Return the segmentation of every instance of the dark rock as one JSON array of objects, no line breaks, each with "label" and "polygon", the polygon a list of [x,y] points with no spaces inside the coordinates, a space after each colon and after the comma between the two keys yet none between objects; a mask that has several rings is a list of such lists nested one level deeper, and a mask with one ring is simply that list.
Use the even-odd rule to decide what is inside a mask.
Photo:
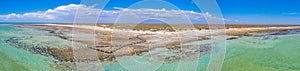
[{"label": "dark rock", "polygon": [[225,39],[228,40],[238,39],[238,37],[230,37],[228,38]]}]

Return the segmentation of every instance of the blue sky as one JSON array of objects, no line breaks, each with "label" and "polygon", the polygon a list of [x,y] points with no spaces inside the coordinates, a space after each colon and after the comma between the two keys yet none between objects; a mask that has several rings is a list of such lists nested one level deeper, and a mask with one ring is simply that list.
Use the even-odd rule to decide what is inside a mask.
[{"label": "blue sky", "polygon": [[[217,0],[217,2],[225,19],[228,19],[228,21],[224,21],[227,23],[240,24],[300,24],[300,0]],[[38,16],[38,17],[30,19],[22,19],[23,18],[32,18],[30,17],[23,17],[25,13],[29,13],[34,12],[38,13],[41,11],[46,11],[50,9],[54,9],[60,6],[66,6],[72,4],[79,5],[81,0],[1,0],[0,13],[0,21],[5,22],[13,22],[20,21],[18,22],[28,21],[28,20],[32,22],[49,22],[48,20],[40,20],[36,18],[44,18]],[[193,11],[198,13],[202,13],[201,12],[194,3],[190,0],[166,0],[182,10],[187,11]],[[110,10],[116,10],[116,7],[122,8],[126,8],[136,2],[141,1],[139,0],[112,0],[105,6],[104,10],[106,10],[109,12],[115,12]],[[1,20],[1,16],[4,17],[9,15],[10,14],[22,15],[21,19],[19,15],[18,18],[13,18],[9,17],[9,19]],[[51,22],[69,22],[71,21],[66,21],[63,19],[58,19],[48,18],[50,19],[54,19],[50,21]],[[112,17],[108,17],[108,19],[113,19]],[[56,18],[56,15],[49,15],[51,16],[55,16]],[[203,23],[201,22],[194,22],[197,23]],[[155,6],[152,7],[155,9]]]}]

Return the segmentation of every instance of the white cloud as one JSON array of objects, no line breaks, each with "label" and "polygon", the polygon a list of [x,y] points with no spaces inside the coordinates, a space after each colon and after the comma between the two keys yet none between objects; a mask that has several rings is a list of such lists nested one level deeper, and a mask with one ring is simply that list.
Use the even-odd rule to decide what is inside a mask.
[{"label": "white cloud", "polygon": [[299,15],[300,13],[300,12],[290,12],[288,13],[283,13],[281,14],[290,15]]},{"label": "white cloud", "polygon": [[48,22],[71,22],[71,20],[73,20],[77,9],[80,8],[88,10],[92,10],[96,8],[90,7],[88,7],[84,5],[68,4],[70,5],[61,6],[57,7],[54,9],[49,9],[46,11],[29,12],[27,13],[21,14],[17,14],[13,13],[6,15],[0,15],[0,21],[31,21]]},{"label": "white cloud", "polygon": [[[0,21],[19,21],[24,22],[29,21],[34,22],[32,21],[41,22],[73,22],[74,19],[76,14],[77,14],[76,18],[80,19],[80,22],[92,22],[98,19],[98,15],[99,11],[102,11],[98,21],[100,22],[113,23],[114,23],[119,16],[120,14],[125,12],[132,17],[147,18],[157,18],[166,20],[171,19],[169,20],[180,19],[184,18],[181,16],[185,16],[187,17],[194,23],[205,23],[205,17],[218,20],[225,20],[226,22],[226,19],[214,17],[208,13],[200,13],[192,11],[180,10],[176,10],[156,9],[131,9],[115,7],[115,10],[103,10],[99,9],[94,6],[90,6],[73,4],[68,4],[70,5],[59,6],[53,9],[49,9],[46,11],[42,11],[32,12],[21,14],[17,14],[13,13],[5,15],[0,15]],[[75,11],[80,10],[77,12]]]}]

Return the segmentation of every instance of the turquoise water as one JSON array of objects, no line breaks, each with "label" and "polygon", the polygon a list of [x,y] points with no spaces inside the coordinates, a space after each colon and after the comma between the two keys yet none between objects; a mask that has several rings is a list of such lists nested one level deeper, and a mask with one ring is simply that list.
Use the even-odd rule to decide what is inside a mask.
[{"label": "turquoise water", "polygon": [[0,24],[49,24],[51,22],[0,22]]},{"label": "turquoise water", "polygon": [[[234,40],[228,40],[227,43],[227,48],[225,57],[222,69],[220,70],[225,71],[300,71],[300,57],[299,53],[300,49],[300,35],[298,31],[297,33],[289,34],[289,33],[281,35],[274,35],[252,36],[245,36],[241,38]],[[180,61],[177,61],[173,62],[167,62],[162,65],[157,71],[172,71],[177,70],[179,62]],[[203,56],[199,59],[198,66],[199,64],[197,71],[205,71],[208,64],[210,60],[210,55],[208,54]],[[111,71],[124,70],[121,65],[120,65],[116,63],[111,63],[104,66],[105,67],[107,71]],[[199,42],[190,43],[188,44],[202,43],[206,43],[208,42],[199,41]],[[187,63],[190,61],[183,61]]]},{"label": "turquoise water", "polygon": [[288,34],[286,35],[269,35],[261,37],[246,37],[235,40],[227,41],[228,43],[227,47],[228,47],[226,56],[222,70],[225,71],[241,71],[245,70],[254,71],[299,71],[300,69],[300,57],[299,53],[300,49],[300,34]]},{"label": "turquoise water", "polygon": [[[296,34],[269,35],[257,36],[246,36],[238,39],[232,40],[227,40],[227,49],[222,71],[243,71],[247,70],[252,71],[300,71],[300,57],[299,53],[300,49],[300,34],[296,33]],[[70,46],[71,43],[65,40],[56,37],[50,36],[45,32],[43,32],[27,28],[23,28],[4,26],[0,26],[0,71],[54,71],[59,70],[56,63],[54,58],[45,56],[40,54],[33,53],[25,49],[29,49],[31,47],[24,47],[20,48],[20,47],[11,46],[3,41],[13,37],[16,38],[26,38],[26,40],[19,41],[26,44],[33,44],[33,46],[38,46],[56,48],[63,48],[60,46]],[[103,65],[106,71],[128,71],[123,66],[116,62],[102,62]],[[158,71],[173,71],[178,69],[179,61],[170,61],[165,63],[156,70]],[[197,71],[204,71],[206,68],[210,60],[210,54],[205,55],[198,59],[198,64]],[[203,43],[208,43],[208,41],[198,41],[196,42],[189,43],[185,45]],[[142,59],[143,56],[137,56],[139,62],[144,62],[148,59]],[[189,63],[192,61],[182,61],[185,63]],[[27,38],[32,37],[34,38]]]},{"label": "turquoise water", "polygon": [[45,71],[45,70],[49,71],[53,71],[55,69],[53,68],[54,64],[53,64],[54,59],[50,57],[43,56],[38,54],[34,54],[25,50],[20,49],[10,46],[2,41],[5,39],[8,39],[2,35],[1,34],[5,34],[5,33],[10,31],[15,28],[11,27],[3,26],[0,26],[0,40],[0,71]]}]

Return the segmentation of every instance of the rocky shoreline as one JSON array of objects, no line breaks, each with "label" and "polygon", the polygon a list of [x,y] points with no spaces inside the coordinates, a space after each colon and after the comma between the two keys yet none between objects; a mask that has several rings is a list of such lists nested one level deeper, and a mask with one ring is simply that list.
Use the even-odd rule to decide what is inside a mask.
[{"label": "rocky shoreline", "polygon": [[[105,61],[115,61],[117,55],[118,56],[134,55],[135,54],[140,55],[147,51],[152,50],[158,47],[162,47],[163,46],[158,46],[150,49],[146,46],[150,44],[155,44],[164,43],[164,47],[167,47],[167,49],[173,52],[174,52],[174,54],[170,56],[166,56],[166,58],[165,59],[170,61],[191,56],[198,53],[205,54],[209,52],[212,48],[209,44],[205,44],[194,46],[184,46],[186,50],[184,51],[180,51],[179,45],[177,41],[174,39],[178,39],[178,37],[164,34],[164,35],[153,33],[151,34],[153,35],[146,35],[140,36],[140,39],[143,39],[141,44],[137,42],[139,40],[130,40],[130,42],[134,42],[128,47],[131,47],[131,52],[129,53],[124,53],[125,50],[119,50],[121,49],[116,50],[111,47],[95,47],[91,49],[93,49],[97,52],[96,54],[98,59],[92,59],[82,60],[74,59],[74,51],[71,45],[67,45],[60,46],[63,48],[54,48],[51,46],[41,46],[38,44],[35,45],[33,44],[23,42],[24,40],[27,41],[31,41],[26,39],[32,39],[36,37],[32,36],[23,37],[15,38],[17,37],[12,37],[4,41],[12,46],[13,46],[27,50],[34,53],[39,54],[46,56],[52,57],[56,59],[61,62],[65,62],[92,61],[98,61],[96,60]],[[95,40],[89,40],[73,39],[70,35],[73,33],[71,32],[73,27],[66,26],[46,25],[25,25],[26,26],[24,27],[29,27],[34,28],[43,26],[45,28],[39,28],[39,31],[46,32],[48,32],[48,36],[54,36],[62,39],[63,40],[68,40],[65,42],[76,42],[76,46],[77,45],[87,46],[82,48],[88,48],[88,45],[96,46],[99,45],[110,45],[109,41],[99,40],[93,41]],[[232,40],[237,39],[241,36],[250,36],[254,34],[261,33],[267,33],[274,32],[273,35],[283,34],[285,33],[279,33],[283,31],[294,30],[299,30],[300,28],[298,27],[282,27],[284,28],[269,29],[271,28],[265,29],[260,29],[256,28],[252,29],[246,28],[239,28],[239,30],[226,30],[228,36],[233,36],[231,37],[227,37],[226,40]],[[112,34],[108,34],[109,30],[96,30],[96,33],[104,36],[106,35],[110,35]],[[199,38],[195,40],[189,40],[185,42],[187,43],[193,41],[207,40],[211,38],[207,37],[205,38]],[[99,50],[98,51],[96,50],[101,48],[104,52],[104,50],[118,52],[117,54],[109,54],[113,52],[110,52],[106,53]],[[88,29],[84,29],[86,30],[76,31],[77,32],[87,34]],[[90,43],[91,42],[98,42],[97,45]],[[140,34],[143,32],[139,32],[137,33],[133,33],[136,34]],[[199,37],[206,37],[204,36],[196,36]],[[177,53],[184,53],[182,54],[175,54]],[[137,35],[134,35],[130,37],[133,37]],[[98,39],[102,39],[104,37],[102,37]],[[46,44],[51,44],[50,42]],[[21,27],[24,26],[24,25],[21,25]],[[208,33],[206,36],[209,35]],[[137,43],[139,44],[133,44]],[[40,41],[35,41],[38,42]],[[164,41],[166,42],[161,42]],[[42,44],[44,43],[39,43]]]}]

